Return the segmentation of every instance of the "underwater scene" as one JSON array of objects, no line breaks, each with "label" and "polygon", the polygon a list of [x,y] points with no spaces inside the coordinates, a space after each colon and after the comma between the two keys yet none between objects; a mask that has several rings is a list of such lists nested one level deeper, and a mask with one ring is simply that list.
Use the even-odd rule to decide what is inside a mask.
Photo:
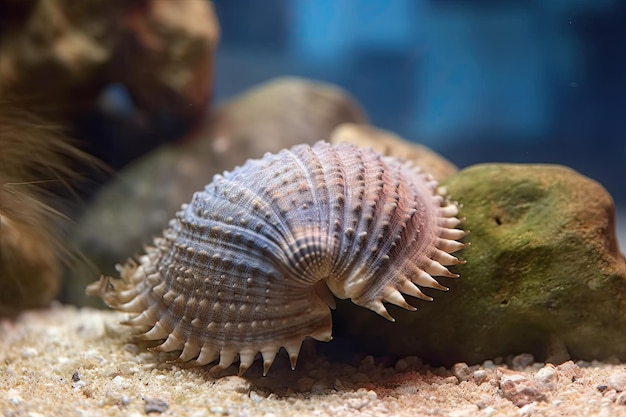
[{"label": "underwater scene", "polygon": [[626,3],[616,0],[316,0],[0,0],[0,255],[0,416],[136,415],[209,416],[413,416],[626,415],[626,116]]}]

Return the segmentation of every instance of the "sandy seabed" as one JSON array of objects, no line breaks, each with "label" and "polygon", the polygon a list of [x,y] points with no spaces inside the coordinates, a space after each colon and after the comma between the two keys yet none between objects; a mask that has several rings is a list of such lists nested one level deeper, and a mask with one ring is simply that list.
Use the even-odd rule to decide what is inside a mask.
[{"label": "sandy seabed", "polygon": [[395,361],[367,356],[344,363],[330,362],[305,345],[296,371],[290,371],[286,354],[279,354],[267,377],[262,377],[259,360],[240,378],[234,365],[218,374],[209,371],[210,367],[196,367],[166,361],[175,356],[147,351],[144,346],[133,344],[131,330],[116,323],[125,317],[118,313],[56,305],[48,310],[28,312],[14,320],[0,319],[0,414],[4,416],[195,416],[452,416],[626,416],[626,364],[569,362],[559,365],[535,363],[527,355],[514,358],[512,367],[487,361],[479,367],[457,364],[450,369],[432,368],[423,365],[418,358],[410,357]]}]

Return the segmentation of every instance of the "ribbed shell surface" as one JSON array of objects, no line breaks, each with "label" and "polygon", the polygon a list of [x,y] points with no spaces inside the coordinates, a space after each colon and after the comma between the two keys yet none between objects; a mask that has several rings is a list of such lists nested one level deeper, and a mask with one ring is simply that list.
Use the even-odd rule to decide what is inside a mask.
[{"label": "ribbed shell surface", "polygon": [[337,297],[347,298],[390,319],[382,301],[391,302],[409,309],[400,292],[427,299],[414,284],[443,289],[430,275],[454,276],[443,266],[461,262],[449,254],[463,247],[457,240],[465,234],[458,229],[457,208],[436,192],[436,183],[410,164],[346,144],[334,146],[321,142],[312,147],[304,145],[249,161],[232,171],[216,176],[204,191],[195,194],[190,204],[183,206],[164,234],[140,261],[139,265],[131,263],[121,269],[123,282],[107,281],[97,291],[113,308],[139,313],[127,323],[146,327],[145,339],[165,339],[162,350],[182,350],[181,360],[196,359],[201,365],[220,358],[220,367],[229,366],[239,353],[242,371],[246,369],[259,351],[264,356],[266,373],[279,347],[286,347],[294,364],[302,341],[307,335],[320,340],[331,340],[331,328],[328,289]]}]

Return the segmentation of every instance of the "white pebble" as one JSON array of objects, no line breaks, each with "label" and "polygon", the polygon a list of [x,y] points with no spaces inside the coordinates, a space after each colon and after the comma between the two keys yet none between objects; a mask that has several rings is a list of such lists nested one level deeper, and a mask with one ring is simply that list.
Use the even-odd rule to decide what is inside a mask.
[{"label": "white pebble", "polygon": [[529,416],[533,414],[535,408],[536,408],[534,403],[530,403],[521,407],[518,411],[519,414],[525,416]]},{"label": "white pebble", "polygon": [[221,415],[224,414],[224,408],[220,406],[214,406],[210,407],[209,411],[212,413]]},{"label": "white pebble", "polygon": [[443,381],[444,384],[455,384],[455,385],[459,383],[459,381],[457,377],[455,376],[448,376],[450,377],[446,377]]},{"label": "white pebble", "polygon": [[121,385],[125,382],[125,378],[122,377],[118,375],[119,376],[114,377],[111,382],[117,385]]},{"label": "white pebble", "polygon": [[487,406],[483,411],[483,416],[486,417],[490,417],[494,414],[496,410],[491,406]]},{"label": "white pebble", "polygon": [[482,383],[486,381],[488,376],[486,371],[482,369],[481,369],[474,371],[472,375],[474,381],[477,385],[481,385]]},{"label": "white pebble", "polygon": [[496,367],[493,361],[491,360],[487,360],[483,362],[482,367],[484,368],[491,369],[495,369]]},{"label": "white pebble", "polygon": [[261,402],[264,398],[263,396],[259,394],[255,391],[250,391],[249,396],[252,402],[257,403]]},{"label": "white pebble", "polygon": [[552,386],[557,382],[558,376],[556,369],[552,365],[547,365],[542,368],[534,375],[534,379],[539,382],[546,385]]},{"label": "white pebble", "polygon": [[607,385],[610,389],[614,389],[615,391],[620,392],[626,390],[626,372],[619,372],[610,376],[607,381]]},{"label": "white pebble", "polygon": [[22,349],[21,354],[22,358],[26,359],[29,358],[36,356],[38,353],[38,352],[35,348],[29,347],[24,347],[26,348]]},{"label": "white pebble", "polygon": [[607,389],[603,394],[603,399],[610,400],[608,401],[613,402],[615,401],[617,397],[617,393],[616,391],[612,389]]},{"label": "white pebble", "polygon": [[24,401],[22,397],[20,396],[20,392],[14,389],[10,389],[7,394],[8,400],[10,403],[14,405],[18,405]]},{"label": "white pebble", "polygon": [[72,385],[74,389],[80,389],[84,388],[87,384],[84,381],[80,380],[75,382]]}]

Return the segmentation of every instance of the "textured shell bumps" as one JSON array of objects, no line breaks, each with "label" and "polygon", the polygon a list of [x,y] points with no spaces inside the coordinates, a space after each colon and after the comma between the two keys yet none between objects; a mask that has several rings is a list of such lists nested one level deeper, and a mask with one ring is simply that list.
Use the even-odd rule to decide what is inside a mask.
[{"label": "textured shell bumps", "polygon": [[179,359],[203,365],[219,360],[217,367],[226,368],[239,357],[241,374],[251,365],[258,352],[262,354],[265,375],[280,348],[285,347],[294,368],[303,339],[310,337],[323,341],[331,340],[333,296],[352,301],[393,321],[383,303],[389,302],[410,310],[416,309],[406,302],[402,294],[432,301],[417,286],[447,290],[431,276],[457,277],[445,267],[462,262],[451,254],[465,246],[457,240],[466,234],[458,228],[457,205],[446,200],[436,182],[411,164],[347,144],[333,145],[320,141],[315,146],[301,145],[245,163],[232,171],[219,175],[178,212],[164,233],[138,262],[131,261],[119,269],[122,279],[106,277],[88,287],[88,293],[101,296],[111,308],[136,314],[125,324],[141,327],[146,340],[165,340],[156,348],[163,351],[181,351]]}]

